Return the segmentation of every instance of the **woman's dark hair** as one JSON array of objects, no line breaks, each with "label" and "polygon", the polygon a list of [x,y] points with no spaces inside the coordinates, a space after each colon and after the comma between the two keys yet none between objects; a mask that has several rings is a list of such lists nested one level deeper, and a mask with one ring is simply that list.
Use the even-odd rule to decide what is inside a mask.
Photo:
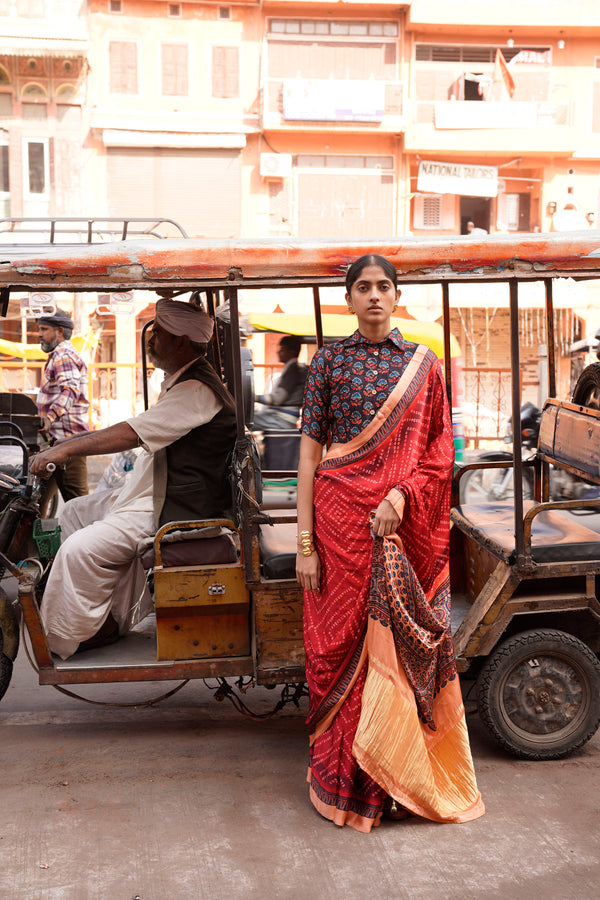
[{"label": "woman's dark hair", "polygon": [[353,284],[357,281],[365,267],[370,266],[377,266],[381,267],[396,289],[398,288],[397,277],[397,273],[395,267],[389,260],[382,256],[377,254],[367,254],[362,256],[353,262],[348,269],[346,275],[346,290],[349,295]]}]

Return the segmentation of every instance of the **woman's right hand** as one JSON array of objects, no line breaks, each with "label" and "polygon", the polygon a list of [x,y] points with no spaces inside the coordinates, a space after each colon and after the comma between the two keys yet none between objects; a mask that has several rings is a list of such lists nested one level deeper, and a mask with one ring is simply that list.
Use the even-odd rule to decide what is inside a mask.
[{"label": "woman's right hand", "polygon": [[297,553],[296,564],[296,573],[299,584],[306,590],[319,591],[320,587],[321,569],[320,560],[317,552],[313,550],[310,556],[304,556],[301,552]]}]

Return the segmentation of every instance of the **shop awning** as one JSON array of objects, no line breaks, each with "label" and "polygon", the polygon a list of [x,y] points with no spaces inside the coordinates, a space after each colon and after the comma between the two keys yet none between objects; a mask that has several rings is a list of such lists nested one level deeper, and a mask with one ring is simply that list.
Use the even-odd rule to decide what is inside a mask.
[{"label": "shop awning", "polygon": [[[300,335],[305,343],[315,343],[315,321],[312,315],[291,315],[279,313],[269,314],[249,314],[248,320],[255,331],[264,331],[282,334]],[[392,321],[393,326],[398,328],[406,340],[425,344],[431,348],[438,357],[443,358],[443,330],[440,324],[433,322],[424,323],[411,319],[403,319],[393,316]],[[322,318],[324,339],[328,342],[348,336],[356,330],[356,320],[353,316],[342,314],[323,314]],[[458,343],[452,336],[451,343],[452,356],[461,355]]]},{"label": "shop awning", "polygon": [[[0,339],[0,354],[8,357],[32,361],[39,361],[47,359],[47,355],[38,344],[31,344],[16,342]],[[87,335],[73,335],[71,341],[76,350],[83,355],[94,351],[98,343],[98,339],[95,335],[91,328]]]}]

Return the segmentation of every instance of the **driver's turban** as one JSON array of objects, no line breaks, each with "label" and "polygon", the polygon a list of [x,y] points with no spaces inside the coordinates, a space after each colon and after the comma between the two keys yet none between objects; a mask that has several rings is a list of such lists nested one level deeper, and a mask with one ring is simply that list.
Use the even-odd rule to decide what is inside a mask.
[{"label": "driver's turban", "polygon": [[173,335],[187,335],[193,342],[206,343],[210,338],[213,331],[213,320],[207,313],[185,302],[162,298],[157,301],[155,308],[155,320],[160,326]]}]

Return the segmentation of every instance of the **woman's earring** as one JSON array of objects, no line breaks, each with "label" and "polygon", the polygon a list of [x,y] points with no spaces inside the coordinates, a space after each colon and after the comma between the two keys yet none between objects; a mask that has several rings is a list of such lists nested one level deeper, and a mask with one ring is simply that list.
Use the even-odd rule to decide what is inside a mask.
[{"label": "woman's earring", "polygon": [[392,309],[392,312],[396,311],[396,310],[398,307],[398,303],[395,303],[395,304]]},{"label": "woman's earring", "polygon": [[355,311],[352,305],[350,304],[348,304],[348,310],[350,314],[355,314]]}]

